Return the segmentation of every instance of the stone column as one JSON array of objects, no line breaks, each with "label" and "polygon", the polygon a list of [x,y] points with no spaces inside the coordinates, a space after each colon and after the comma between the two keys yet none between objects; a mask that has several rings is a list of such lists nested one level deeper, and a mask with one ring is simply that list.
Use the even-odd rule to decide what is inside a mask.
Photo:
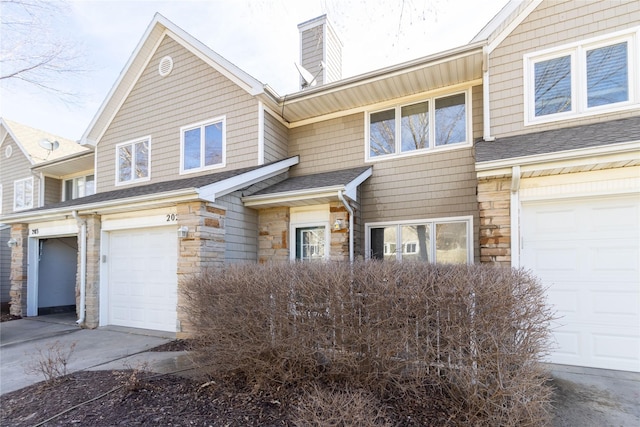
[{"label": "stone column", "polygon": [[[349,214],[343,203],[332,203],[330,207],[330,252],[329,259],[332,261],[349,261]],[[341,220],[342,225],[340,229],[335,229],[334,226],[337,220]]]},{"label": "stone column", "polygon": [[485,263],[492,263],[507,267],[511,266],[511,235],[510,212],[510,190],[511,182],[510,178],[481,180],[478,184],[478,195],[480,224],[479,228],[480,236],[480,262]]},{"label": "stone column", "polygon": [[259,231],[258,242],[258,263],[277,262],[289,261],[289,234],[290,216],[288,207],[275,207],[277,208],[260,209],[258,215],[258,227]]},{"label": "stone column", "polygon": [[10,314],[17,316],[26,316],[27,310],[27,273],[28,241],[28,224],[14,224],[11,228],[11,239],[17,240],[17,246],[11,248],[11,266],[10,279],[11,283],[10,296]]},{"label": "stone column", "polygon": [[[100,253],[101,231],[101,217],[97,215],[90,215],[82,217],[86,222],[86,277],[85,300],[86,308],[85,317],[85,321],[82,327],[92,329],[99,327],[99,311],[100,307],[99,303],[100,279]],[[80,281],[78,280],[77,295],[77,310],[81,310],[79,299],[79,290]],[[78,266],[78,279],[80,275],[81,267],[79,261]],[[81,247],[81,241],[78,246]]]}]

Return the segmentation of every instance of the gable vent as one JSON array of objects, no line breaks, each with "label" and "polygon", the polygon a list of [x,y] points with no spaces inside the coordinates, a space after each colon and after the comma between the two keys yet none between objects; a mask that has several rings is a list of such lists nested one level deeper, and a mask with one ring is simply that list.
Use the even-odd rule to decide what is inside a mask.
[{"label": "gable vent", "polygon": [[10,145],[8,145],[5,150],[5,157],[7,158],[11,157],[12,153],[12,146]]},{"label": "gable vent", "polygon": [[159,64],[159,75],[163,77],[164,77],[170,74],[173,68],[173,61],[171,57],[170,56],[166,56],[161,59],[161,60]]}]

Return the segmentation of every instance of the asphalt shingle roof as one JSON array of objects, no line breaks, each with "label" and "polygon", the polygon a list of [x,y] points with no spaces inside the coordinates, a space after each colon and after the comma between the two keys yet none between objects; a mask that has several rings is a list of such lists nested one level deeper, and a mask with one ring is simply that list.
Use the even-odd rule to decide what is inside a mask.
[{"label": "asphalt shingle roof", "polygon": [[102,192],[92,195],[54,204],[49,204],[42,207],[23,212],[28,212],[86,205],[91,204],[154,194],[160,194],[173,191],[191,188],[199,188],[231,178],[237,175],[259,169],[267,165],[258,166],[226,171],[205,175],[169,181],[155,183],[124,188],[106,192]]},{"label": "asphalt shingle roof", "polygon": [[292,192],[295,191],[309,190],[319,188],[345,185],[352,181],[360,175],[370,168],[370,166],[362,167],[308,175],[293,177],[288,178],[278,183],[252,194],[252,196]]},{"label": "asphalt shingle roof", "polygon": [[503,138],[499,138],[492,142],[481,141],[477,142],[475,147],[476,155],[476,162],[492,161],[527,156],[544,154],[568,150],[586,148],[633,141],[640,141],[640,116],[623,119],[532,133]]}]

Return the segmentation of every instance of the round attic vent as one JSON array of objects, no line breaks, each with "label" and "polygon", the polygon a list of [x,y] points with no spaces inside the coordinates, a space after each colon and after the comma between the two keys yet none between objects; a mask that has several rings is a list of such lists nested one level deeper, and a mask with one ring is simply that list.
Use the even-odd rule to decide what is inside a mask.
[{"label": "round attic vent", "polygon": [[8,158],[12,155],[12,146],[10,145],[8,145],[5,150],[5,157]]},{"label": "round attic vent", "polygon": [[163,77],[164,77],[170,74],[173,68],[173,61],[171,57],[170,56],[166,56],[161,59],[161,60],[159,64],[159,75]]}]

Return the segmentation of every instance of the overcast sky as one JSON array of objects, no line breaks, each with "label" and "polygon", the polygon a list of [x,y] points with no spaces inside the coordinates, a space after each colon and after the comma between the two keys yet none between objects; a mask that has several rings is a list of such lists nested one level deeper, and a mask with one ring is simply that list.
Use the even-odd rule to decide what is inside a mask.
[{"label": "overcast sky", "polygon": [[83,0],[69,2],[63,17],[52,18],[48,30],[78,46],[83,55],[83,67],[87,69],[86,73],[66,77],[65,85],[79,93],[74,102],[61,102],[58,98],[27,85],[3,82],[0,86],[0,116],[74,140],[80,139],[157,11],[193,36],[261,82],[269,85],[281,95],[297,91],[299,78],[293,62],[299,60],[299,36],[297,24],[326,13],[343,43],[343,78],[356,75],[462,45],[467,44],[505,4],[507,0],[210,0],[159,1],[147,0],[128,1]]}]

